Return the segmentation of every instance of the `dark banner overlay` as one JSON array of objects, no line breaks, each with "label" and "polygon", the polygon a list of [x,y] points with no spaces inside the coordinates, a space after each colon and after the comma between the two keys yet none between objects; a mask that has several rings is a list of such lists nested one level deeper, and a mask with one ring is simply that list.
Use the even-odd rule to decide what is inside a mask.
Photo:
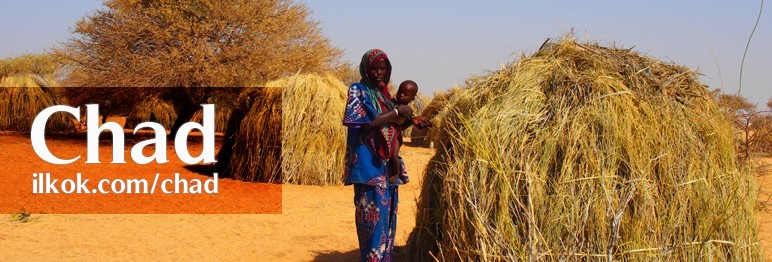
[{"label": "dark banner overlay", "polygon": [[[254,112],[281,112],[281,99],[273,99],[271,104],[258,104],[253,101],[267,101],[254,97],[269,94],[257,88],[202,88],[70,87],[66,88],[32,86],[28,87],[0,87],[0,213],[121,214],[281,214],[281,119]],[[250,120],[255,118],[278,122],[260,127],[249,127]],[[255,107],[267,107],[275,110],[255,110]]]}]

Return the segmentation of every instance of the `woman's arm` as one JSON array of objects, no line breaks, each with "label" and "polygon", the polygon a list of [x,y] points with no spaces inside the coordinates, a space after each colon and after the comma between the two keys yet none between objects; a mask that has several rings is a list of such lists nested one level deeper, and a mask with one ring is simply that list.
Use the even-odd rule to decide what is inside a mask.
[{"label": "woman's arm", "polygon": [[379,115],[372,121],[362,126],[365,129],[371,129],[380,127],[387,123],[395,121],[398,115],[397,110],[399,113],[399,115],[403,115],[412,116],[413,112],[411,108],[408,106],[403,105],[399,105],[396,110],[392,110],[387,112],[382,113]]}]

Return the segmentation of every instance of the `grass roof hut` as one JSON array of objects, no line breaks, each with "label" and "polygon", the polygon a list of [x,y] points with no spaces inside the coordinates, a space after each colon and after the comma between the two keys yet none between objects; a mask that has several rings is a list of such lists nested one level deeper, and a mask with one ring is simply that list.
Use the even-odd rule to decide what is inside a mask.
[{"label": "grass roof hut", "polygon": [[280,88],[254,87],[245,89],[239,97],[237,106],[230,115],[222,146],[218,154],[217,170],[221,171],[223,176],[246,181],[263,182],[272,183],[281,181],[281,169],[282,161],[281,157],[282,121],[282,92]]},{"label": "grass roof hut", "polygon": [[426,129],[412,129],[410,135],[412,144],[417,146],[430,147],[432,142],[438,143],[442,116],[447,112],[446,108],[454,94],[458,93],[462,89],[458,87],[456,87],[444,92],[435,92],[433,99],[428,103],[420,113],[420,115],[431,121],[434,126]]},{"label": "grass roof hut", "polygon": [[132,108],[126,119],[125,128],[132,129],[140,123],[151,121],[161,124],[167,131],[173,126],[174,122],[177,118],[176,110],[172,104],[155,96],[149,96]]},{"label": "grass roof hut", "polygon": [[[265,85],[279,91],[257,92],[265,88],[253,88],[256,99],[263,99],[263,95],[275,96],[274,92],[279,92],[280,97],[262,101],[253,102],[249,113],[241,115],[234,112],[225,139],[223,150],[230,147],[233,152],[227,170],[236,177],[246,180],[266,182],[280,181],[284,183],[312,185],[339,185],[343,183],[343,175],[346,132],[342,120],[346,97],[346,85],[332,75],[298,74],[268,83]],[[266,145],[280,145],[280,159],[270,161],[250,158],[259,158]],[[273,177],[253,176],[252,172],[261,166],[279,163],[281,172],[272,173]],[[234,133],[229,130],[238,123],[238,118],[243,118],[238,131]],[[219,159],[226,159],[227,153],[221,150]],[[278,136],[266,129],[281,131]],[[262,123],[249,119],[266,119]],[[279,103],[278,109],[266,110],[274,107]],[[268,111],[272,117],[266,117]],[[247,125],[245,121],[254,121]],[[269,150],[273,156],[275,151]],[[278,112],[278,117],[274,116]]]},{"label": "grass roof hut", "polygon": [[544,46],[532,56],[523,57],[498,71],[476,79],[452,100],[452,112],[445,116],[441,137],[443,143],[427,168],[417,213],[416,226],[408,241],[408,254],[413,261],[438,259],[460,261],[503,260],[515,261],[530,260],[562,261],[567,260],[683,261],[688,260],[758,261],[762,258],[757,237],[755,177],[736,161],[732,124],[722,114],[693,70],[645,57],[626,49],[609,48],[566,39]]},{"label": "grass roof hut", "polygon": [[[7,131],[17,131],[26,132],[30,131],[33,122],[38,113],[51,106],[63,104],[59,96],[60,88],[54,86],[53,80],[31,75],[19,75],[17,76],[8,76],[0,79],[0,130]],[[73,132],[77,130],[77,120],[73,117],[63,113],[56,113],[49,118],[46,127],[46,132]]]}]

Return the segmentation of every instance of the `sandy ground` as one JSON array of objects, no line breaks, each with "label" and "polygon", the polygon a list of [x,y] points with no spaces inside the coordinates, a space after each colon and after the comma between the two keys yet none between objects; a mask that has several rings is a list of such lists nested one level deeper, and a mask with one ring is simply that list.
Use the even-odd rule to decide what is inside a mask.
[{"label": "sandy ground", "polygon": [[[344,186],[327,187],[286,185],[282,187],[282,214],[222,215],[207,214],[203,215],[180,214],[168,215],[103,214],[96,215],[72,214],[32,214],[33,221],[25,223],[11,220],[11,214],[0,214],[0,261],[21,260],[25,261],[56,260],[180,260],[184,261],[195,260],[296,261],[358,261],[358,255],[356,231],[354,225],[353,188]],[[408,236],[415,223],[415,201],[420,191],[420,175],[434,150],[404,146],[401,152],[413,181],[409,184],[400,188],[400,206],[398,216],[397,246],[404,246]],[[3,152],[29,151],[29,145],[22,143],[8,143],[8,139],[29,139],[21,135],[0,134],[0,146]],[[52,152],[61,152],[67,148],[83,148],[84,141],[58,141],[49,144]],[[24,162],[22,158],[4,156],[3,161]],[[401,255],[398,248],[396,256]]]},{"label": "sandy ground", "polygon": [[760,171],[757,182],[758,189],[758,203],[759,209],[757,216],[757,223],[759,226],[759,240],[765,256],[765,261],[772,261],[772,157],[758,159],[756,166],[760,167],[759,171]]},{"label": "sandy ground", "polygon": [[[163,215],[107,214],[92,215],[32,214],[32,222],[22,223],[11,219],[12,214],[0,214],[0,261],[79,260],[113,261],[118,260],[210,260],[283,261],[358,261],[358,254],[353,212],[353,188],[343,186],[325,187],[286,185],[282,187],[282,214],[238,215],[197,215],[185,214]],[[430,149],[405,146],[401,152],[413,182],[400,188],[400,207],[398,217],[397,247],[404,245],[415,224],[415,203],[420,191],[421,173],[434,152]],[[759,178],[759,211],[758,215],[759,239],[764,250],[772,251],[772,172],[767,169]],[[0,134],[0,154],[29,149],[29,147],[9,148],[8,139],[28,139],[21,135]],[[75,140],[51,143],[52,151],[65,148],[81,147],[85,142]],[[6,174],[8,163],[0,163],[0,173]],[[761,162],[772,165],[772,158],[762,158]],[[10,159],[6,156],[2,161],[24,161],[24,159]],[[772,252],[765,252],[767,260],[772,259]],[[398,247],[396,257],[403,255]]]}]

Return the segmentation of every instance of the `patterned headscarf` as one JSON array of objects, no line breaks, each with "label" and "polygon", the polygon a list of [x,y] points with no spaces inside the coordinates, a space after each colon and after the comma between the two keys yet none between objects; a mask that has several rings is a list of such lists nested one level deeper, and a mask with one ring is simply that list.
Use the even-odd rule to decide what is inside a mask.
[{"label": "patterned headscarf", "polygon": [[[387,85],[389,82],[392,68],[388,57],[385,52],[379,49],[371,49],[364,54],[360,63],[359,68],[361,78],[360,82],[363,83],[369,87],[378,90],[380,90],[387,100],[391,100]],[[368,70],[372,65],[374,63],[380,59],[384,59],[387,65],[387,70],[384,81],[386,84],[382,86],[376,85],[373,82],[367,75]]]}]

